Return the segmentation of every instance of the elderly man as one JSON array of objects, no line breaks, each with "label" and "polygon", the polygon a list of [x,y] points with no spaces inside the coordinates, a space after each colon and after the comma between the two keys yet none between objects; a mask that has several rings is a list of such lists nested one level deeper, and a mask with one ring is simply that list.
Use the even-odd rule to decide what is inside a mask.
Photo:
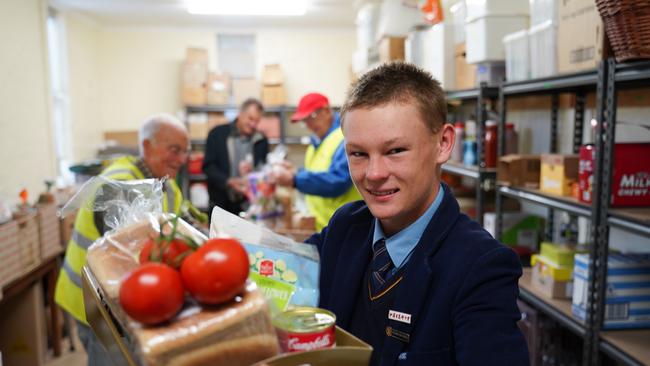
[{"label": "elderly man", "polygon": [[[150,178],[166,178],[164,185],[163,211],[168,212],[179,213],[183,202],[182,194],[174,179],[180,169],[187,160],[189,140],[186,128],[177,118],[167,114],[159,114],[148,118],[139,130],[140,156],[118,158],[102,171],[101,176],[115,180],[136,180]],[[93,242],[104,234],[107,229],[102,212],[94,212],[84,205],[78,211],[72,236],[67,248],[65,259],[57,282],[55,296],[56,302],[76,319],[79,337],[88,353],[88,365],[112,365],[110,358],[101,344],[87,324],[85,315],[80,276],[81,270],[86,261],[86,251]],[[95,197],[93,202],[102,198]]]},{"label": "elderly man", "polygon": [[345,155],[342,132],[338,113],[333,112],[330,107],[328,98],[318,93],[309,93],[301,98],[296,111],[291,118],[292,122],[302,121],[314,134],[311,138],[311,144],[306,151],[304,163],[305,169],[297,170],[289,163],[284,163],[284,169],[276,170],[276,179],[279,185],[292,186],[306,195],[306,200],[309,211],[315,218],[317,231],[322,230],[336,210],[343,205],[349,202],[362,199],[357,190],[353,185],[348,168],[348,162]]},{"label": "elderly man", "polygon": [[394,63],[382,65],[362,76],[352,88],[342,109],[342,125],[352,180],[365,200],[348,204],[337,211],[323,231],[307,240],[318,246],[321,260],[320,287],[320,306],[336,313],[338,325],[370,344],[373,348],[371,365],[528,365],[526,341],[517,326],[520,315],[516,303],[521,266],[515,253],[495,240],[480,225],[461,213],[450,188],[440,181],[441,167],[449,158],[455,139],[454,127],[446,123],[446,96],[439,84],[427,73],[409,64]]},{"label": "elderly man", "polygon": [[241,104],[237,118],[231,123],[215,127],[209,133],[206,143],[203,170],[207,177],[208,189],[210,202],[209,213],[215,205],[235,214],[238,214],[245,209],[244,205],[246,201],[244,197],[246,186],[243,176],[251,171],[253,167],[265,162],[269,150],[267,138],[257,131],[257,127],[264,109],[260,101],[253,99],[248,99]]}]

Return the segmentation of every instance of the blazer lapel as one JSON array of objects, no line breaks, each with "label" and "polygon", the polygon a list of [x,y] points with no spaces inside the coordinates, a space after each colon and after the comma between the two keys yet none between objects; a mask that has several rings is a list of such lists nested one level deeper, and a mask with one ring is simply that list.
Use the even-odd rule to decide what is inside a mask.
[{"label": "blazer lapel", "polygon": [[348,328],[355,305],[357,299],[360,294],[361,284],[368,263],[369,263],[372,253],[372,243],[373,223],[368,224],[358,224],[353,226],[342,242],[346,244],[342,246],[337,265],[337,271],[334,280],[336,285],[333,288],[332,292],[338,295],[331,300],[331,309],[337,316],[337,324],[344,328]]},{"label": "blazer lapel", "polygon": [[459,213],[458,205],[449,188],[443,184],[445,191],[443,201],[425,230],[405,269],[403,283],[398,287],[395,300],[390,309],[397,312],[410,315],[410,323],[388,318],[386,336],[384,341],[383,358],[382,364],[393,364],[396,359],[409,342],[411,337],[418,325],[419,316],[425,304],[429,291],[435,291],[431,286],[433,278],[433,272],[430,266],[431,260],[442,244],[448,232],[457,220]]}]

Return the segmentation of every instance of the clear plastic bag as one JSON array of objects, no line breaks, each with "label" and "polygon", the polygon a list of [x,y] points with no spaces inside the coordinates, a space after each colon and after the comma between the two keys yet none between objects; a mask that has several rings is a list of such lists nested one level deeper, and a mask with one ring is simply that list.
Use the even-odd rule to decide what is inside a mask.
[{"label": "clear plastic bag", "polygon": [[277,310],[284,310],[291,306],[317,306],[319,298],[319,285],[318,281],[320,267],[318,251],[315,246],[297,242],[277,234],[268,229],[247,221],[216,206],[212,213],[212,219],[210,231],[210,237],[234,237],[243,243],[249,255],[251,270],[249,278],[257,283],[261,290],[272,300]]}]

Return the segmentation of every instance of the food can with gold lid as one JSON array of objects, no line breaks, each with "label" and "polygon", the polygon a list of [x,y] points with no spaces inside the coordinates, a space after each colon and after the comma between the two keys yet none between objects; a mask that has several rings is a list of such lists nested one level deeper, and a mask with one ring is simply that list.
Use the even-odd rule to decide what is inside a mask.
[{"label": "food can with gold lid", "polygon": [[292,352],[309,351],[313,350],[333,347],[335,344],[335,328],[336,318],[334,314],[328,310],[312,307],[299,307],[282,312],[273,318],[273,323],[277,332],[281,347],[284,352]]}]

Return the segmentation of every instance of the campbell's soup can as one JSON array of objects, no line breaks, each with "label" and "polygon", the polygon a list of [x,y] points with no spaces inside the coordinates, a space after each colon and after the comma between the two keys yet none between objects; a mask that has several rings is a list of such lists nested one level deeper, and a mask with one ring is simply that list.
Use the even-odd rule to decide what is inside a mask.
[{"label": "campbell's soup can", "polygon": [[335,330],[336,316],[331,312],[323,309],[311,307],[298,307],[278,314],[273,320],[283,352],[300,352],[333,347],[336,343],[335,338]]}]

